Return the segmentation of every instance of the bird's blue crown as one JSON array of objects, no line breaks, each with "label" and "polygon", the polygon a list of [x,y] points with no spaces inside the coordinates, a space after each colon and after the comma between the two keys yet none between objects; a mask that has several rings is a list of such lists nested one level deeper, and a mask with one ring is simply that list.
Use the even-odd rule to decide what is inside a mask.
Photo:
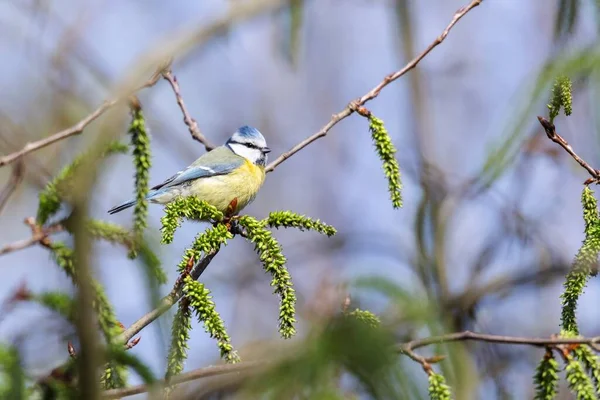
[{"label": "bird's blue crown", "polygon": [[229,144],[238,143],[236,144],[251,145],[261,148],[266,146],[266,140],[258,129],[246,125],[239,128],[231,137],[227,142]]},{"label": "bird's blue crown", "polygon": [[264,138],[258,129],[246,125],[239,128],[236,133],[237,133],[241,136],[247,138]]}]

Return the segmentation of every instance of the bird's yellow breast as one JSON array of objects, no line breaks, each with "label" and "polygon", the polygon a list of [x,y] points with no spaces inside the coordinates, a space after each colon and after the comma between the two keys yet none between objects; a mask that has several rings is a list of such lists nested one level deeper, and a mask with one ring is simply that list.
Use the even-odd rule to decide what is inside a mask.
[{"label": "bird's yellow breast", "polygon": [[238,168],[226,175],[216,176],[197,180],[192,183],[190,193],[211,204],[224,213],[232,201],[237,198],[237,204],[236,213],[240,211],[253,200],[264,182],[265,178],[265,172],[264,167],[258,166],[247,160]]}]

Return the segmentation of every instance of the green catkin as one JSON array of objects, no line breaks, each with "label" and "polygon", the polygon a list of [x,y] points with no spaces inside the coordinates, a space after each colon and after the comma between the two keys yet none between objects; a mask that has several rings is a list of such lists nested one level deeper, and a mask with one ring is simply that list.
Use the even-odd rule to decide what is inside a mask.
[{"label": "green catkin", "polygon": [[402,190],[402,185],[399,165],[395,157],[396,149],[384,125],[383,121],[370,114],[369,118],[371,135],[378,155],[382,162],[384,173],[388,181],[388,189],[392,203],[394,208],[400,208],[403,204],[401,192]]},{"label": "green catkin", "polygon": [[576,315],[577,302],[583,291],[590,276],[595,273],[595,268],[600,250],[600,219],[598,213],[597,202],[591,189],[586,186],[583,191],[581,198],[583,209],[583,214],[585,225],[585,239],[573,262],[571,270],[567,275],[564,285],[564,290],[561,296],[562,303],[561,320],[562,329],[573,333],[578,334]]},{"label": "green catkin", "polygon": [[212,338],[217,340],[217,344],[219,348],[221,357],[228,363],[234,363],[239,362],[239,358],[237,354],[233,349],[223,321],[216,309],[209,290],[201,283],[192,279],[188,274],[184,279],[183,292],[190,306],[196,315],[199,321],[203,323],[206,331]]},{"label": "green catkin", "polygon": [[446,383],[445,378],[441,375],[434,372],[431,372],[428,379],[429,383],[428,391],[431,400],[451,400],[452,397],[450,387]]},{"label": "green catkin", "polygon": [[[150,138],[147,132],[144,116],[141,108],[139,107],[132,107],[132,119],[129,131],[131,138],[131,144],[133,151],[133,158],[135,170],[135,197],[136,201],[134,211],[133,231],[138,243],[142,239],[144,230],[147,226],[148,204],[146,197],[149,190],[149,173],[151,162]],[[132,248],[130,256],[131,258],[135,257],[136,249]]]},{"label": "green catkin", "polygon": [[283,338],[291,338],[295,333],[295,310],[296,296],[293,287],[291,277],[288,271],[285,267],[286,259],[282,254],[282,250],[279,244],[273,237],[271,232],[264,228],[263,224],[250,216],[242,216],[238,221],[241,226],[246,230],[245,237],[253,243],[266,272],[270,273],[272,277],[271,286],[275,287],[274,292],[280,296],[279,331]]},{"label": "green catkin", "polygon": [[559,375],[559,365],[553,355],[552,350],[548,349],[536,369],[536,372],[534,376],[534,382],[536,387],[535,400],[550,400],[554,399],[557,393]]}]

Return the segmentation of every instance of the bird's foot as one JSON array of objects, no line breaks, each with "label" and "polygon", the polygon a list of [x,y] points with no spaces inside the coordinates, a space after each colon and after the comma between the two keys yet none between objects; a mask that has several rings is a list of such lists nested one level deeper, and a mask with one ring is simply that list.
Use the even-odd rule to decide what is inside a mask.
[{"label": "bird's foot", "polygon": [[225,216],[226,218],[234,216],[235,213],[237,209],[238,204],[238,200],[236,196],[231,202],[230,202],[225,212]]}]

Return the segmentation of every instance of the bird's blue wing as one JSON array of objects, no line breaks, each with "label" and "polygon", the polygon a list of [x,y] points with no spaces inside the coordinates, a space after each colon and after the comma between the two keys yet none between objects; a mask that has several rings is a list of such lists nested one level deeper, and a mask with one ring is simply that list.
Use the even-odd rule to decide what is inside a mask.
[{"label": "bird's blue wing", "polygon": [[176,186],[188,181],[215,176],[227,174],[241,166],[245,162],[243,158],[233,154],[228,148],[219,147],[205,154],[184,170],[177,173],[162,183],[151,188],[151,190],[156,190]]}]

